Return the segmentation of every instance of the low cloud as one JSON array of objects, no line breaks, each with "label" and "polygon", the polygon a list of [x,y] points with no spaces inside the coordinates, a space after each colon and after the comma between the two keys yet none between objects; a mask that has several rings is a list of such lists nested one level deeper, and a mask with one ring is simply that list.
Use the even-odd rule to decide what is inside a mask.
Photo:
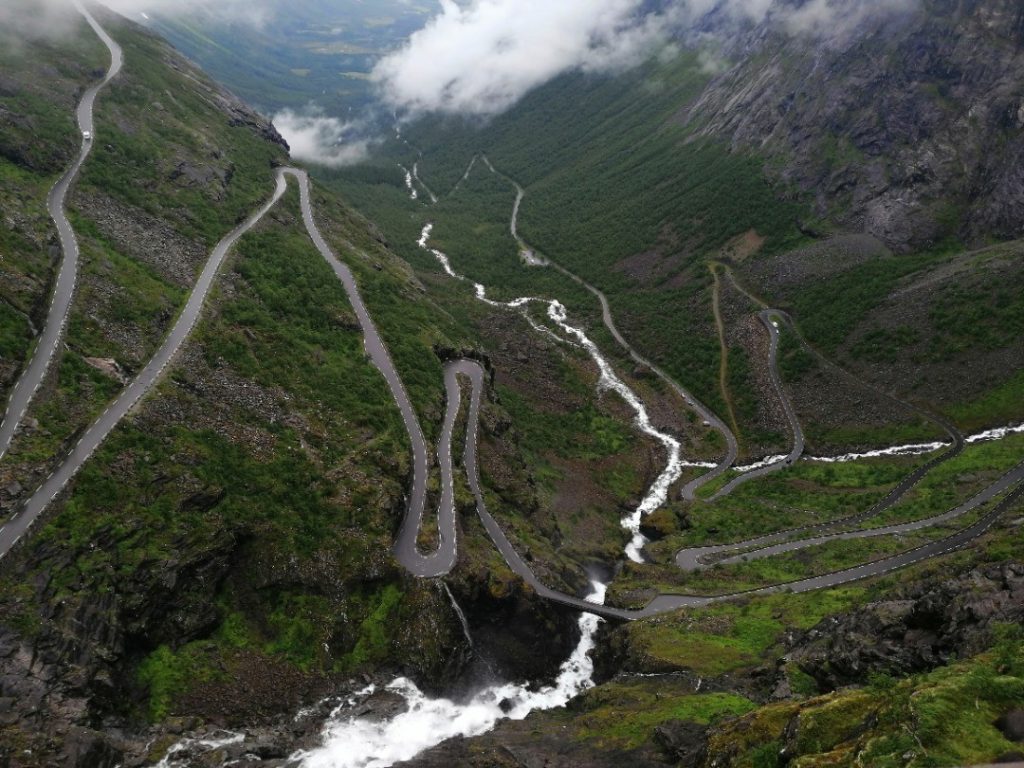
[{"label": "low cloud", "polygon": [[15,46],[25,41],[60,38],[76,29],[82,18],[70,0],[0,0],[0,30],[5,44]]},{"label": "low cloud", "polygon": [[283,110],[273,117],[273,124],[290,145],[292,158],[302,161],[334,168],[354,164],[367,158],[372,141],[361,136],[360,127],[356,124],[339,120],[313,111],[301,114],[290,110]]},{"label": "low cloud", "polygon": [[434,111],[492,114],[508,108],[531,89],[565,72],[576,68],[594,72],[635,64],[661,40],[665,27],[662,13],[639,14],[643,0],[477,0],[465,8],[449,0],[441,0],[442,11],[426,27],[413,35],[402,50],[384,59],[373,72],[389,104],[411,112]]},{"label": "low cloud", "polygon": [[870,18],[912,11],[918,7],[918,0],[878,0],[871,2],[864,0],[808,0],[800,6],[788,9],[780,14],[783,25],[791,34],[806,35],[829,38],[848,35]]},{"label": "low cloud", "polygon": [[[558,0],[471,0],[460,5],[452,0],[440,0],[441,10],[423,29],[413,34],[404,47],[381,61],[372,73],[385,101],[394,109],[413,115],[430,111],[489,116],[504,111],[535,87],[569,71],[612,71],[633,66],[711,13],[719,23],[768,21],[787,33],[832,36],[854,27],[870,15],[914,7],[920,0]],[[713,71],[720,63],[708,60],[702,64]]]}]

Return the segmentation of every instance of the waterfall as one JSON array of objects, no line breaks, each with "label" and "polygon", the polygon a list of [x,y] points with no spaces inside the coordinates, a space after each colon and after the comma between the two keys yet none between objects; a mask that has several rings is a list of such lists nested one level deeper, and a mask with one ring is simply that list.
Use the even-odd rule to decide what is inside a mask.
[{"label": "waterfall", "polygon": [[468,643],[470,650],[474,651],[474,643],[470,632],[470,628],[466,617],[463,611],[457,602],[449,587],[446,582],[441,582],[444,590],[447,594],[454,609],[461,623],[464,635]]},{"label": "waterfall", "polygon": [[[594,666],[590,654],[596,643],[596,633],[603,620],[586,612],[579,617],[580,640],[571,655],[562,665],[554,684],[537,689],[529,685],[509,683],[491,685],[476,694],[465,704],[442,698],[430,699],[411,681],[405,678],[396,679],[386,689],[406,699],[406,711],[387,719],[363,719],[338,713],[325,727],[323,747],[294,753],[286,764],[310,768],[387,768],[410,758],[450,738],[476,736],[487,732],[503,719],[523,720],[530,712],[564,706],[571,699],[592,687]],[[587,600],[603,605],[606,586],[593,581]]]}]

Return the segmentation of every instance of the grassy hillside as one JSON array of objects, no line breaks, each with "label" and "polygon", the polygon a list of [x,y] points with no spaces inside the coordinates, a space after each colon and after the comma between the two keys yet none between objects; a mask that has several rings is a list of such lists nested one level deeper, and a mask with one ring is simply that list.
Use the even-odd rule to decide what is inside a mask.
[{"label": "grassy hillside", "polygon": [[[499,297],[528,293],[560,296],[608,351],[615,346],[600,330],[595,301],[548,270],[523,267],[506,225],[513,192],[477,161],[468,180],[459,181],[473,159],[482,154],[527,189],[519,230],[540,252],[569,267],[608,293],[621,329],[639,347],[723,413],[732,394],[743,442],[780,443],[752,397],[764,372],[750,320],[763,303],[789,311],[810,348],[791,332],[783,333],[782,370],[815,451],[938,438],[941,433],[918,412],[885,396],[888,390],[916,405],[946,411],[966,430],[1020,419],[1018,320],[1013,288],[1020,273],[1016,243],[968,253],[952,240],[928,251],[896,256],[872,237],[842,236],[816,243],[799,229],[813,218],[802,197],[766,182],[765,161],[693,134],[681,124],[707,79],[684,57],[611,80],[574,75],[540,88],[512,110],[483,126],[430,118],[402,129],[411,144],[391,141],[373,163],[321,175],[379,222],[391,243],[422,270],[439,270],[414,244],[424,222],[435,223],[432,243],[450,254],[455,269],[494,288]],[[615,679],[582,698],[570,712],[539,715],[438,755],[455,761],[507,747],[548,756],[572,739],[574,753],[599,765],[612,754],[645,765],[683,759],[671,733],[702,732],[689,754],[759,766],[783,765],[782,747],[802,765],[851,764],[858,753],[873,763],[898,765],[911,750],[919,764],[956,765],[958,760],[991,760],[1012,748],[991,722],[1021,702],[1017,679],[984,682],[1003,673],[985,656],[915,678],[905,669],[888,670],[902,680],[860,680],[858,690],[812,699],[825,691],[786,655],[788,649],[862,605],[900,603],[909,584],[930,586],[976,567],[1015,574],[1020,560],[1019,521],[1012,512],[976,546],[877,580],[806,595],[780,595],[733,602],[616,628],[600,651]],[[867,510],[922,459],[884,459],[834,467],[804,463],[742,487],[719,504],[672,505],[657,516],[651,565],[627,564],[617,575],[608,598],[615,604],[642,605],[658,591],[725,592],[795,579],[885,556],[950,533],[948,528],[818,547],[804,552],[681,575],[670,560],[680,546],[727,541]],[[977,445],[933,474],[873,526],[944,512],[1021,460],[1021,441]],[[718,335],[712,310],[712,262],[719,265],[726,343],[731,358],[722,377]],[[441,202],[410,201],[400,168],[414,164]],[[971,574],[946,599],[959,606],[982,577]],[[973,709],[939,724],[933,713],[951,711],[974,695]],[[552,503],[559,532],[597,530],[565,523],[570,516]],[[776,693],[787,701],[732,719]],[[539,568],[557,561],[527,538]],[[515,425],[535,424],[504,397]],[[902,706],[934,692],[926,711]],[[951,658],[936,651],[933,667]],[[854,375],[834,369],[816,351]]]},{"label": "grassy hillside", "polygon": [[952,248],[901,256],[844,238],[741,266],[742,279],[777,305],[788,308],[809,340],[845,368],[901,396],[948,414],[965,430],[1018,422],[1024,418],[1024,399],[1020,398],[1020,372],[1024,365],[1024,352],[1018,342],[1024,320],[1024,265],[1020,243],[1015,241],[976,250]]},{"label": "grassy hillside", "polygon": [[[620,399],[594,393],[598,374],[585,353],[535,333],[517,312],[486,307],[415,244],[425,222],[458,271],[489,286],[496,298],[538,295],[562,299],[648,405],[657,424],[682,436],[687,458],[712,458],[720,451],[675,396],[614,348],[593,296],[556,270],[524,267],[508,228],[516,179],[528,189],[519,228],[534,247],[606,290],[625,335],[723,414],[730,404],[748,452],[786,442],[751,391],[764,384],[763,343],[750,319],[762,300],[789,310],[814,347],[862,376],[976,427],[1019,415],[1019,255],[1015,244],[965,254],[954,248],[898,257],[872,243],[839,241],[799,249],[806,201],[766,182],[762,159],[694,135],[679,118],[707,81],[694,58],[684,54],[612,79],[569,76],[549,85],[486,126],[425,121],[367,165],[323,174],[313,202],[326,239],[353,270],[430,437],[436,436],[443,411],[441,364],[447,354],[471,352],[488,363],[492,379],[482,413],[480,460],[489,506],[546,584],[577,592],[587,581],[584,566],[618,561],[625,536],[618,523],[664,464],[660,449],[638,438]],[[406,435],[386,388],[363,354],[361,336],[343,291],[303,231],[294,188],[228,260],[201,322],[160,385],[117,430],[0,569],[0,672],[14,713],[0,723],[0,755],[43,766],[62,762],[69,727],[113,729],[171,722],[151,745],[166,746],[189,721],[234,726],[293,712],[362,674],[408,674],[437,685],[448,682],[463,660],[463,629],[444,590],[407,577],[389,554],[410,474]],[[858,691],[831,692],[835,669],[815,666],[806,645],[845,611],[879,602],[906,603],[908,583],[930,586],[979,566],[1010,581],[1024,554],[1012,514],[970,549],[869,582],[801,596],[777,594],[607,629],[598,660],[604,674],[626,673],[563,711],[531,721],[524,741],[548,736],[603,755],[653,755],[665,726],[688,722],[714,745],[745,744],[736,764],[771,765],[783,744],[809,765],[862,753],[884,765],[917,745],[941,764],[994,757],[1005,747],[990,722],[1020,698],[1015,639],[984,657],[994,638],[935,651],[936,663],[885,670],[906,680],[849,678]],[[270,126],[145,32],[105,16],[103,21],[126,48],[126,70],[98,102],[97,145],[70,205],[84,259],[65,347],[10,455],[0,465],[0,502],[11,511],[152,352],[173,320],[211,246],[271,192],[275,166],[287,159]],[[671,503],[657,517],[650,564],[623,566],[608,597],[614,604],[644,604],[655,590],[725,591],[760,586],[854,564],[936,538],[943,530],[857,542],[682,575],[669,563],[676,548],[841,517],[871,506],[922,459],[885,459],[833,467],[804,463],[742,487],[718,505]],[[6,50],[0,87],[14,94],[0,121],[0,196],[16,225],[3,230],[0,328],[4,357],[28,354],[28,322],[44,303],[53,255],[41,199],[78,144],[71,116],[75,95],[104,59],[84,27],[69,39]],[[535,599],[511,575],[486,537],[459,480],[460,562],[450,584],[502,678],[548,675],[574,641],[574,616]],[[851,401],[840,419],[807,430],[821,446],[930,436],[915,415],[861,414],[868,399],[854,382],[834,390],[811,377],[817,359],[786,332],[782,367],[804,415],[831,411],[828,396]],[[1024,441],[1019,437],[972,447],[927,478],[874,525],[942,512],[1018,462]],[[416,163],[440,202],[410,201],[399,166]],[[63,60],[52,98],[33,88],[50,58]],[[966,596],[991,576],[969,575],[953,594]],[[53,137],[53,156],[33,150],[32,133]],[[465,168],[483,151],[502,173],[491,173],[481,159],[463,184]],[[832,725],[831,711],[864,728],[856,733]],[[931,672],[954,654],[972,660]],[[717,273],[721,337],[713,309]],[[944,592],[933,604],[960,606]]]},{"label": "grassy hillside", "polygon": [[0,235],[0,397],[6,403],[7,391],[19,374],[31,348],[34,331],[45,319],[52,265],[57,259],[55,230],[46,210],[46,195],[80,148],[80,136],[73,116],[79,90],[94,78],[95,71],[106,66],[106,49],[96,37],[85,34],[84,20],[69,38],[57,41],[42,39],[27,47],[14,28],[0,28],[0,69],[4,74],[0,82],[0,206],[5,213]]},{"label": "grassy hillside", "polygon": [[[489,276],[519,290],[562,290],[571,307],[592,318],[593,305],[538,270],[518,273],[510,238],[500,239],[501,184],[474,180],[488,172],[477,161],[469,184],[459,182],[473,158],[485,153],[498,169],[527,188],[519,223],[520,234],[537,250],[581,275],[609,294],[620,330],[636,345],[723,414],[738,406],[737,428],[744,448],[750,454],[763,454],[785,434],[748,397],[764,374],[763,343],[753,336],[728,341],[734,353],[724,370],[712,310],[714,286],[707,262],[718,259],[734,267],[740,283],[765,301],[789,310],[812,345],[866,382],[963,419],[966,428],[1007,422],[1024,416],[1012,403],[1021,362],[1013,343],[1019,319],[1013,289],[1021,275],[1014,248],[967,253],[954,236],[923,251],[895,256],[877,241],[856,235],[815,243],[807,233],[835,231],[842,212],[819,223],[810,197],[779,183],[784,163],[776,154],[770,161],[719,136],[700,118],[709,79],[693,54],[683,53],[614,77],[568,74],[532,92],[511,110],[485,123],[429,116],[403,128],[402,140],[390,140],[368,164],[323,175],[380,224],[394,245],[410,260],[422,259],[413,245],[424,220],[438,219],[437,236],[453,253],[466,244],[456,264],[478,279]],[[815,446],[824,450],[889,442],[898,433],[935,434],[850,380],[845,383],[871,402],[863,417],[846,407],[847,397],[798,393],[806,416]],[[407,198],[399,163],[410,169],[417,162],[421,178],[443,199],[437,208]],[[461,220],[454,234],[443,225],[453,215]],[[828,267],[804,269],[808,260]]]}]

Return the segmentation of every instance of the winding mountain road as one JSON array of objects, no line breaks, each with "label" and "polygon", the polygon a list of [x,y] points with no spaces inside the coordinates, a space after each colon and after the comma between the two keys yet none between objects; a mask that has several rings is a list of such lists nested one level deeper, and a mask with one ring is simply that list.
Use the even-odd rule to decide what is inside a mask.
[{"label": "winding mountain road", "polygon": [[[844,541],[890,535],[901,535],[923,530],[950,522],[972,512],[980,506],[991,501],[1024,479],[1024,466],[1018,466],[979,493],[967,502],[942,514],[905,523],[888,525],[821,535],[769,545],[765,542],[761,542],[760,549],[741,553],[715,561],[727,565],[759,559],[836,541]],[[686,558],[688,563],[693,562],[692,554],[693,550],[686,550],[691,555]],[[679,564],[683,552],[676,556]]]},{"label": "winding mountain road", "polygon": [[[410,437],[413,457],[412,487],[395,546],[396,559],[415,576],[429,578],[446,575],[454,567],[457,555],[457,522],[454,506],[452,444],[465,381],[469,381],[470,395],[463,460],[468,484],[475,499],[480,520],[508,565],[544,599],[620,621],[639,619],[689,606],[700,606],[744,595],[811,591],[876,576],[964,547],[988,531],[1006,510],[1017,504],[1024,495],[1024,462],[955,509],[936,517],[875,530],[890,534],[912,531],[954,520],[1004,496],[976,522],[942,539],[890,557],[824,575],[739,593],[714,596],[661,594],[642,608],[629,610],[598,605],[548,587],[537,578],[487,508],[480,479],[477,452],[481,404],[486,380],[482,366],[468,358],[448,363],[444,368],[447,408],[437,452],[443,485],[438,515],[440,543],[434,553],[422,554],[417,547],[418,533],[423,525],[430,457],[418,417],[386,347],[361,296],[352,271],[331,251],[315,222],[309,178],[304,171],[288,167],[277,171],[275,191],[267,202],[226,236],[213,250],[171,331],[147,365],[85,432],[70,453],[10,521],[0,529],[0,558],[7,554],[113,430],[157,382],[180,349],[200,317],[207,296],[231,247],[269,212],[286,192],[289,176],[298,181],[303,222],[312,241],[342,283],[364,335],[364,349],[386,381]],[[634,360],[653,369],[692,405],[697,401],[632,349],[616,330],[604,295],[567,271],[562,270],[601,299],[605,324]],[[55,215],[67,253],[77,256],[74,235],[63,214],[62,199],[88,153],[83,146],[83,155],[65,176]],[[87,12],[79,8],[112,51],[111,79],[120,67],[120,50]],[[769,310],[761,314],[772,335],[773,382],[782,390],[776,366],[778,329]],[[92,130],[92,103],[101,84],[78,109],[82,130]],[[895,488],[886,499],[899,497],[924,475],[924,467]],[[772,554],[795,548],[802,542],[776,543],[763,536],[759,541]],[[794,461],[803,448],[803,436],[791,407],[786,410],[795,429]],[[548,315],[561,327],[585,336],[563,322],[561,305],[552,300]],[[817,537],[819,541],[877,535],[869,529]],[[519,185],[511,232],[524,247],[516,232],[516,217],[524,192]],[[507,305],[517,307],[533,299],[522,299]],[[73,280],[65,299],[70,302]],[[878,512],[878,504],[864,515]]]},{"label": "winding mountain road", "polygon": [[82,435],[74,447],[57,468],[0,531],[0,557],[6,555],[118,424],[157,382],[186,339],[199,318],[207,295],[227,254],[233,245],[262,219],[283,195],[287,187],[283,172],[278,171],[276,188],[269,201],[221,240],[211,253],[182,311],[165,340],[144,368]]},{"label": "winding mountain road", "polygon": [[70,167],[49,192],[47,203],[47,209],[57,228],[62,250],[62,259],[54,285],[46,321],[27,366],[11,391],[0,428],[0,459],[5,455],[59,348],[64,332],[77,281],[79,249],[75,233],[66,215],[65,206],[67,194],[91,152],[94,139],[86,139],[84,134],[94,135],[93,110],[98,93],[120,72],[123,62],[123,52],[119,45],[105,32],[92,15],[78,0],[74,0],[74,5],[109,50],[111,62],[104,79],[87,89],[79,103],[76,114],[78,127],[83,136],[80,153]]},{"label": "winding mountain road", "polygon": [[[684,549],[677,553],[676,564],[685,571],[699,570],[711,564],[708,559],[720,554],[744,550],[742,557],[722,559],[722,562],[734,562],[758,559],[783,550],[773,550],[768,546],[804,534],[818,533],[859,524],[883,513],[892,507],[904,496],[921,482],[933,469],[960,454],[964,448],[965,442],[962,434],[954,430],[954,444],[950,449],[921,466],[905,477],[880,500],[865,511],[831,521],[788,529],[742,541],[725,544],[704,546]],[[784,552],[811,546],[821,541],[809,538],[796,540]],[[845,538],[862,538],[851,530]]]},{"label": "winding mountain road", "polygon": [[[308,177],[304,171],[289,168],[278,171],[276,190],[268,202],[224,239],[212,253],[182,313],[161,348],[133,382],[85,433],[69,456],[32,497],[14,520],[0,530],[0,556],[5,555],[120,421],[154,384],[181,346],[200,315],[204,300],[229,249],[265,216],[286,191],[288,175],[298,180],[303,220],[312,241],[344,285],[364,334],[365,349],[387,382],[412,439],[414,459],[413,489],[396,545],[395,556],[414,575],[427,578],[447,574],[454,566],[457,553],[455,506],[443,501],[440,513],[441,545],[433,555],[422,555],[415,546],[426,497],[427,452],[420,425],[395,367],[362,299],[352,271],[336,257],[320,233],[314,218]],[[477,453],[480,407],[486,379],[483,369],[476,361],[465,359],[446,364],[445,381],[448,403],[439,446],[444,486],[451,487],[453,434],[463,392],[459,377],[465,377],[471,383],[464,463],[468,484],[475,498],[481,522],[508,565],[542,597],[566,606],[616,620],[635,620],[684,607],[705,605],[743,595],[810,591],[878,575],[937,556],[963,546],[985,533],[1024,493],[1024,463],[966,503],[942,517],[947,520],[975,509],[1007,491],[1011,493],[979,521],[941,540],[889,558],[813,578],[735,594],[712,596],[662,594],[642,608],[630,610],[598,605],[550,588],[541,582],[517,551],[487,508],[480,481]]]},{"label": "winding mountain road", "polygon": [[976,522],[942,539],[896,555],[854,567],[802,580],[736,593],[713,596],[661,594],[642,608],[630,610],[591,604],[580,598],[551,589],[540,581],[517,551],[486,507],[480,483],[477,462],[477,446],[480,405],[485,379],[483,368],[475,361],[461,360],[447,365],[445,369],[449,411],[458,411],[460,401],[451,399],[459,376],[465,376],[470,382],[470,400],[464,460],[468,483],[476,501],[478,514],[489,535],[510,568],[535,590],[539,596],[566,606],[616,620],[637,620],[686,607],[698,607],[739,597],[786,592],[797,593],[813,591],[880,575],[924,561],[966,546],[987,532],[1004,513],[1018,503],[1024,494],[1024,462],[958,508],[939,517],[898,527],[916,530],[964,515],[1010,491],[993,509]]},{"label": "winding mountain road", "polygon": [[[832,541],[912,532],[956,518],[971,510],[961,510],[908,524],[838,532],[842,528],[857,525],[880,515],[892,507],[936,468],[960,455],[966,444],[963,434],[946,419],[899,400],[892,395],[858,379],[825,357],[804,338],[789,315],[779,310],[768,309],[763,302],[738,283],[730,269],[726,267],[727,274],[735,287],[754,302],[766,308],[761,312],[761,320],[777,318],[784,321],[805,348],[827,367],[903,407],[907,407],[939,425],[952,438],[949,449],[922,465],[905,477],[878,502],[862,512],[835,520],[783,530],[741,541],[724,544],[687,548],[678,552],[675,559],[678,566],[687,571],[701,570],[715,562],[725,564],[751,561]],[[730,552],[739,554],[722,558],[715,557]],[[818,534],[805,538],[795,538],[807,534]],[[787,397],[786,402],[791,412],[792,407]]]},{"label": "winding mountain road", "polygon": [[[674,562],[685,571],[699,570],[712,564],[711,559],[728,552],[743,552],[738,555],[714,560],[724,564],[751,561],[783,552],[793,551],[837,539],[850,539],[909,532],[923,528],[912,523],[907,526],[896,526],[899,530],[890,530],[886,527],[843,532],[825,536],[826,532],[857,525],[878,516],[887,511],[918,485],[936,468],[960,455],[966,444],[963,434],[944,419],[932,416],[951,435],[952,443],[948,449],[919,467],[902,479],[880,500],[864,511],[831,521],[783,530],[746,540],[724,544],[687,548],[678,552]],[[952,518],[942,515],[931,519],[934,525]],[[808,538],[794,538],[805,534],[819,534]],[[780,547],[773,546],[784,541],[788,543]]]},{"label": "winding mountain road", "polygon": [[[941,515],[897,525],[831,534],[797,541],[778,542],[790,536],[861,522],[886,510],[924,478],[936,466],[957,455],[963,448],[963,436],[953,427],[948,428],[955,441],[951,449],[910,474],[869,510],[842,520],[775,533],[736,544],[688,550],[678,553],[677,564],[689,571],[703,566],[704,556],[751,546],[763,547],[759,552],[747,553],[728,559],[733,562],[754,556],[763,557],[830,541],[907,533],[950,522],[1007,495],[976,522],[948,536],[894,556],[810,578],[737,593],[714,596],[661,594],[642,608],[632,610],[593,605],[578,597],[554,590],[540,581],[487,509],[480,484],[477,462],[477,435],[480,405],[485,378],[483,369],[475,361],[463,360],[449,363],[444,370],[449,406],[442,443],[451,446],[451,413],[458,411],[460,401],[455,398],[459,377],[467,378],[470,384],[470,404],[464,460],[468,483],[476,501],[478,514],[491,539],[511,569],[544,598],[583,611],[618,620],[636,620],[685,607],[700,606],[741,596],[787,592],[807,592],[881,575],[964,547],[988,531],[995,522],[1024,496],[1024,462],[961,505]],[[759,316],[771,335],[770,360],[772,380],[783,404],[794,435],[794,446],[787,459],[747,473],[740,478],[752,479],[791,464],[802,455],[805,443],[802,428],[782,383],[777,361],[779,342],[778,320],[782,314],[767,308]],[[517,190],[510,231],[523,250],[530,248],[519,236],[515,221],[525,192],[511,179]],[[629,345],[618,335],[604,299],[605,323],[621,345],[629,351]],[[561,270],[600,298],[604,295],[566,270]],[[633,355],[635,361],[650,365],[638,355]],[[497,174],[486,156],[482,160]],[[543,263],[558,267],[544,258]],[[454,274],[446,262],[448,274]]]},{"label": "winding mountain road", "polygon": [[759,318],[770,334],[770,346],[768,359],[770,379],[783,408],[793,434],[793,445],[789,454],[780,461],[758,467],[733,478],[708,499],[714,501],[730,493],[742,484],[778,471],[795,463],[805,451],[805,439],[801,424],[782,381],[778,366],[778,353],[780,337],[776,310],[766,309],[759,313]]},{"label": "winding mountain road", "polygon": [[396,538],[395,557],[413,575],[424,578],[438,577],[447,574],[454,566],[457,555],[457,546],[451,454],[451,436],[458,410],[447,412],[438,450],[442,480],[441,502],[438,512],[440,543],[435,553],[424,555],[418,550],[417,541],[426,503],[429,470],[427,446],[419,419],[386,347],[365,305],[352,272],[331,250],[317,227],[313,213],[308,175],[304,171],[286,168],[285,173],[293,176],[299,182],[300,202],[304,224],[315,246],[342,283],[364,335],[364,347],[372,362],[384,378],[397,405],[411,442],[413,463],[413,477],[405,515]]}]

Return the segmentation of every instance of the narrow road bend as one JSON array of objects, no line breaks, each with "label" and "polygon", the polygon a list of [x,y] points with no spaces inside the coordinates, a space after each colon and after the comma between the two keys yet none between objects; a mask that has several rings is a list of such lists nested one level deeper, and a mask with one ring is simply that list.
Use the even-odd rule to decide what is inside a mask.
[{"label": "narrow road bend", "polygon": [[80,469],[118,424],[158,381],[179,350],[200,317],[206,297],[228,252],[239,239],[262,219],[283,195],[287,187],[283,172],[278,171],[274,194],[261,208],[233,230],[214,248],[189,296],[186,304],[164,341],[143,369],[91,426],[87,428],[71,451],[18,511],[12,519],[0,528],[0,558],[7,554]]},{"label": "narrow road bend", "polygon": [[778,366],[778,353],[780,342],[780,335],[776,310],[766,309],[759,312],[759,318],[770,334],[770,344],[768,361],[770,378],[793,434],[793,443],[790,453],[782,460],[750,470],[732,479],[708,499],[712,502],[732,492],[736,487],[751,480],[774,473],[794,464],[805,451],[805,439],[802,427],[783,383]]},{"label": "narrow road bend", "polygon": [[123,52],[119,45],[111,38],[79,0],[74,0],[74,5],[110,52],[111,62],[104,79],[87,89],[78,105],[76,114],[78,127],[82,135],[81,150],[75,161],[50,191],[47,200],[47,209],[56,226],[62,250],[61,262],[54,284],[46,321],[27,366],[12,389],[0,427],[0,459],[5,455],[60,346],[75,290],[78,270],[79,250],[76,236],[64,210],[67,194],[91,152],[95,138],[86,139],[85,134],[95,135],[93,113],[97,96],[120,72],[123,62]]}]

